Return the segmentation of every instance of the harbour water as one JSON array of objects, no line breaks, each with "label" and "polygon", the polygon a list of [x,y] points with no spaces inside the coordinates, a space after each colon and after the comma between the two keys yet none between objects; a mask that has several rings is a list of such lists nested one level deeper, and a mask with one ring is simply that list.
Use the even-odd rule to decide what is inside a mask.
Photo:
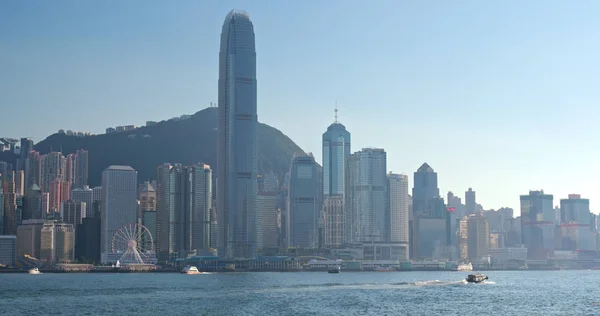
[{"label": "harbour water", "polygon": [[46,273],[41,275],[17,274],[0,274],[0,315],[475,315],[600,315],[600,271],[562,271],[499,271],[485,272],[490,278],[489,282],[481,284],[467,284],[464,280],[467,272],[374,272],[329,274],[325,272],[272,273],[220,273],[196,275],[186,275],[175,273],[73,274]]}]

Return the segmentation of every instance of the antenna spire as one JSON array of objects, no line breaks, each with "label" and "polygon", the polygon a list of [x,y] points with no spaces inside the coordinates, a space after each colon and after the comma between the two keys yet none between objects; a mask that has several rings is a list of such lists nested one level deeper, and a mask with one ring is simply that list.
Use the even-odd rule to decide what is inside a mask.
[{"label": "antenna spire", "polygon": [[338,112],[337,103],[337,99],[335,102],[335,111],[334,109],[335,115],[335,122],[333,123],[338,123]]}]

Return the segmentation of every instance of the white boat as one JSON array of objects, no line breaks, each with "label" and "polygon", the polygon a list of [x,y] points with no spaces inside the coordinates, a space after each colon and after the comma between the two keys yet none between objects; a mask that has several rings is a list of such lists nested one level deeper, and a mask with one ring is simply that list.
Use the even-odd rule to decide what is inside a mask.
[{"label": "white boat", "polygon": [[27,272],[30,274],[41,274],[41,273],[37,267],[31,269]]},{"label": "white boat", "polygon": [[201,273],[197,268],[196,266],[186,266],[181,272],[181,273],[186,274],[201,274]]},{"label": "white boat", "polygon": [[459,264],[456,269],[456,271],[472,271],[473,269],[473,267],[471,263],[467,263],[469,264]]}]

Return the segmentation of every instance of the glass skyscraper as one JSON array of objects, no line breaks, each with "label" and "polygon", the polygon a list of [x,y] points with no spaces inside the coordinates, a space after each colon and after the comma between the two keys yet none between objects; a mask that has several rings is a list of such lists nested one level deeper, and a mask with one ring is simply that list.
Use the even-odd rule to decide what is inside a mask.
[{"label": "glass skyscraper", "polygon": [[324,198],[331,196],[343,196],[345,193],[345,183],[346,165],[351,153],[350,149],[351,141],[351,134],[346,130],[345,126],[338,122],[337,117],[337,108],[335,122],[329,126],[326,132],[322,134],[323,156],[323,188]]},{"label": "glass skyscraper", "polygon": [[257,254],[255,221],[256,213],[257,175],[257,93],[255,38],[253,25],[246,11],[233,10],[226,16],[222,29],[219,58],[218,105],[219,119],[218,123],[217,180],[217,199],[219,246],[219,254],[231,257],[253,257]]}]

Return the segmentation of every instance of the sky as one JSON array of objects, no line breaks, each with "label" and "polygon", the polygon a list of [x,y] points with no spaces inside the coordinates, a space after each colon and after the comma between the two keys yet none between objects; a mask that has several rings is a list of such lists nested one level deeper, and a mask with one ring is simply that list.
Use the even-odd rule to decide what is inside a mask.
[{"label": "sky", "polygon": [[477,200],[486,210],[509,206],[519,213],[519,195],[539,189],[554,195],[554,204],[572,192],[589,199],[593,213],[600,213],[600,137],[600,18],[600,1],[511,0],[505,1],[415,1],[381,0],[370,2],[349,0],[261,1],[158,1],[152,0],[108,1],[31,1],[3,0],[0,9],[0,137],[31,137],[37,142],[60,129],[103,133],[106,127],[129,124],[142,125],[149,120],[161,120],[198,111],[217,101],[219,35],[225,15],[233,8],[247,10],[254,24],[256,37],[259,120],[281,130],[306,151],[311,152],[321,161],[321,135],[333,121],[336,101],[340,120],[352,134],[352,152],[368,146],[386,149],[388,171],[408,174],[412,187],[412,174],[425,161],[438,172],[440,191],[444,196],[450,190],[461,197],[470,186],[477,192]]}]

